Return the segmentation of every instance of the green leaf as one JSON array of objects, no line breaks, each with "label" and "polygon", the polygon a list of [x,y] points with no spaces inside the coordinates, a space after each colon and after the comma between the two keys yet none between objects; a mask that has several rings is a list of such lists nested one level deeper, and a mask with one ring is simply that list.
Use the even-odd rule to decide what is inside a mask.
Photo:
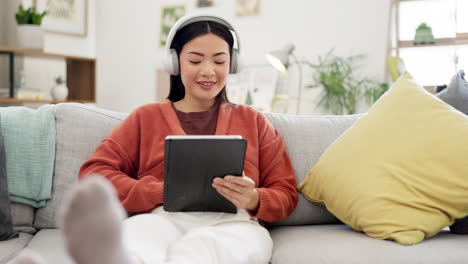
[{"label": "green leaf", "polygon": [[24,8],[22,4],[20,4],[17,12],[15,15],[16,20],[18,24],[31,24],[40,25],[42,22],[43,17],[47,14],[46,12],[38,13],[37,13],[35,8],[31,8],[25,9]]},{"label": "green leaf", "polygon": [[388,85],[384,84],[379,84],[375,81],[367,77],[359,78],[356,76],[355,71],[358,67],[358,63],[366,57],[362,54],[345,57],[340,57],[333,55],[333,48],[324,56],[317,56],[318,63],[316,64],[309,62],[303,62],[303,64],[309,67],[313,70],[312,76],[313,82],[305,86],[308,88],[320,87],[323,89],[319,103],[320,107],[333,114],[352,114],[356,113],[357,104],[361,99],[365,99],[370,103],[374,102],[388,89]]}]

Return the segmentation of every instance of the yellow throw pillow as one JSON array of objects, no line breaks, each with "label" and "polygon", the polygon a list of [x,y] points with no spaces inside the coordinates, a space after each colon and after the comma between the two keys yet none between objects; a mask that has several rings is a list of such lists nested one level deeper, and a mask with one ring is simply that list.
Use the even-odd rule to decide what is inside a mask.
[{"label": "yellow throw pillow", "polygon": [[435,97],[415,82],[409,73],[404,73],[387,93],[372,106],[368,113],[359,120],[327,149],[317,163],[310,171],[298,188],[309,200],[321,203],[338,218],[358,231],[363,231],[373,238],[394,240],[403,245],[415,244],[438,233],[441,229],[453,223],[454,219],[468,215],[468,117]]}]

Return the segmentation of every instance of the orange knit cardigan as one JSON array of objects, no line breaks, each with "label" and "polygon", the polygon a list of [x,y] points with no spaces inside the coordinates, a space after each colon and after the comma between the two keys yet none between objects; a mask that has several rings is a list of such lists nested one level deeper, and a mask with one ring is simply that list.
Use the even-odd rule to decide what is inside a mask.
[{"label": "orange knit cardigan", "polygon": [[[139,107],[117,126],[107,138],[103,140],[94,153],[82,166],[80,170],[80,179],[93,172],[102,175],[112,182],[116,189],[120,200],[124,208],[131,213],[138,213],[147,212],[163,204],[164,156],[164,138],[169,135],[185,135],[170,101],[157,104],[149,104]],[[258,210],[250,213],[259,220],[271,222],[283,219],[293,211],[297,204],[297,197],[295,175],[283,141],[279,134],[272,126],[263,114],[247,106],[241,106],[224,103],[220,105],[217,122],[216,135],[240,135],[248,141],[246,157],[244,168],[245,175],[254,180],[260,198]]]}]

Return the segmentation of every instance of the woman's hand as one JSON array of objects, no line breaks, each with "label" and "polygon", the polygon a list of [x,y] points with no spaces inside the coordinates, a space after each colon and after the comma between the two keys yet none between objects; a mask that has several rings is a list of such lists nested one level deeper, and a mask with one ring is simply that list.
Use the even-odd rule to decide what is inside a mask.
[{"label": "woman's hand", "polygon": [[242,209],[247,209],[251,211],[256,211],[258,207],[259,201],[259,195],[257,190],[256,190],[254,181],[248,177],[244,173],[242,177],[228,175],[223,178],[216,177],[213,181],[212,186],[223,196],[234,204],[237,208]]}]

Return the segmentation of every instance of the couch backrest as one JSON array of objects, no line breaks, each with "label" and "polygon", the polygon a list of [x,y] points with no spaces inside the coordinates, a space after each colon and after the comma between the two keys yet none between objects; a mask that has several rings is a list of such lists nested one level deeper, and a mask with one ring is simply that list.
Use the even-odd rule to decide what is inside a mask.
[{"label": "couch backrest", "polygon": [[38,229],[51,228],[56,228],[56,220],[57,212],[67,190],[74,184],[78,182],[78,173],[81,166],[95,150],[101,141],[110,134],[111,130],[125,118],[127,114],[109,111],[86,105],[73,103],[64,103],[57,105],[55,112],[56,128],[56,155],[51,200],[47,202],[47,206],[36,211],[34,222],[34,227]]},{"label": "couch backrest", "polygon": [[[58,210],[66,192],[72,185],[78,182],[77,176],[80,166],[91,155],[102,140],[110,134],[111,130],[128,115],[81,104],[69,103],[57,104],[55,113],[56,125],[56,153],[52,195],[52,199],[48,202],[46,207],[38,209],[35,214],[33,226],[38,229],[51,228],[57,228],[56,219]],[[296,116],[270,113],[266,113],[267,117],[278,131],[282,134],[297,177],[297,183],[302,182],[310,168],[316,163],[323,152],[332,142],[355,122],[359,117],[359,115],[318,117]],[[298,208],[286,219],[270,225],[295,225],[332,223],[339,222],[324,208],[308,201],[300,193]]]},{"label": "couch backrest", "polygon": [[[299,116],[270,113],[265,114],[275,128],[282,136],[295,171],[298,184],[303,181],[308,172],[315,164],[326,149],[331,144],[357,120],[362,115],[324,116]],[[294,225],[319,224],[340,223],[337,219],[323,207],[315,203],[309,202],[300,192],[298,205],[294,212],[286,219],[275,223],[268,223],[268,225]]]}]

